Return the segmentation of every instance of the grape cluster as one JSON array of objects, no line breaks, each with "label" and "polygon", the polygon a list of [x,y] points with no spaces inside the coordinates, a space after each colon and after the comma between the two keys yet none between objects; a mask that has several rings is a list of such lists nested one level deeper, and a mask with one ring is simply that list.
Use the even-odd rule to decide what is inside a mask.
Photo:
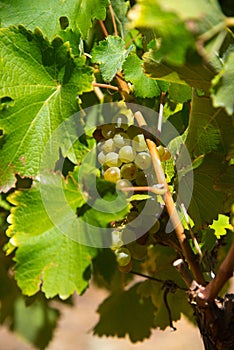
[{"label": "grape cluster", "polygon": [[[98,142],[97,144],[98,152],[97,159],[99,164],[101,165],[103,178],[108,181],[115,183],[117,190],[127,187],[136,186],[151,186],[156,183],[152,165],[151,156],[148,150],[144,135],[141,128],[129,123],[129,118],[125,115],[121,114],[114,117],[112,123],[99,126],[94,132],[94,136]],[[119,267],[121,271],[126,272],[130,271],[132,267],[132,257],[136,259],[142,259],[146,256],[147,250],[146,241],[149,235],[153,235],[159,230],[160,226],[159,221],[155,219],[154,211],[156,207],[154,202],[154,210],[150,211],[146,221],[152,220],[152,225],[149,231],[144,235],[136,240],[136,231],[140,230],[145,224],[140,222],[141,205],[138,200],[134,205],[123,223],[112,232],[112,249],[114,250]],[[161,161],[165,161],[170,158],[170,154],[168,150],[161,145],[157,146]],[[128,228],[124,228],[127,223]]]}]

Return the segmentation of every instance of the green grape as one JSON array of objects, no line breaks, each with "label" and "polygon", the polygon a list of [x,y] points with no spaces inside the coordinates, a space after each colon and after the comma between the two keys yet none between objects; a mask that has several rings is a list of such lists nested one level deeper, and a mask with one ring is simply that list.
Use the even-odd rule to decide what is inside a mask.
[{"label": "green grape", "polygon": [[156,220],[154,224],[150,229],[148,232],[151,234],[154,234],[158,232],[160,228],[160,224],[159,220]]},{"label": "green grape", "polygon": [[148,182],[146,174],[142,171],[138,171],[137,175],[135,180],[137,185],[140,186],[147,186],[148,184]]},{"label": "green grape", "polygon": [[109,167],[117,167],[119,168],[121,166],[122,162],[120,161],[118,153],[112,152],[111,152],[105,155],[105,165],[107,165]]},{"label": "green grape", "polygon": [[161,161],[166,161],[170,159],[171,157],[170,151],[166,148],[164,148],[164,152],[165,151],[163,155],[164,156],[159,157],[161,158]]},{"label": "green grape", "polygon": [[149,153],[145,152],[141,152],[137,154],[135,158],[135,164],[141,169],[145,169],[143,170],[150,168],[152,163],[151,161],[151,157]]},{"label": "green grape", "polygon": [[132,269],[132,261],[131,261],[125,266],[121,266],[119,265],[118,267],[121,272],[126,273],[130,272]]},{"label": "green grape", "polygon": [[103,141],[99,141],[97,144],[97,148],[99,152],[104,151],[104,142]]},{"label": "green grape", "polygon": [[120,169],[117,167],[111,167],[107,169],[104,173],[104,179],[107,181],[113,182],[115,183],[121,178],[120,173]]},{"label": "green grape", "polygon": [[126,247],[122,247],[120,248],[115,251],[117,263],[120,265],[118,266],[125,266],[129,264],[131,260],[131,255],[129,249],[125,248]]},{"label": "green grape", "polygon": [[128,116],[127,116],[123,114],[118,114],[113,117],[112,122],[119,128],[121,128],[125,130],[127,129],[129,124],[129,120]]},{"label": "green grape", "polygon": [[101,126],[101,130],[103,137],[107,139],[112,137],[114,134],[115,130],[115,126],[112,124],[105,124]]},{"label": "green grape", "polygon": [[104,144],[103,148],[106,153],[113,152],[116,150],[116,147],[112,138],[109,139],[104,142]]},{"label": "green grape", "polygon": [[142,132],[141,128],[138,127],[134,125],[130,125],[128,129],[126,131],[127,135],[131,138],[129,139],[132,139],[139,134],[142,134]]},{"label": "green grape", "polygon": [[135,164],[133,163],[126,163],[128,164],[124,164],[121,168],[121,177],[124,179],[130,180],[130,181],[135,179],[137,175],[138,170]]},{"label": "green grape", "polygon": [[119,153],[119,157],[122,162],[127,163],[132,162],[134,160],[136,153],[133,149],[132,147],[127,145],[128,146],[122,146],[124,147],[120,148]]},{"label": "green grape", "polygon": [[102,150],[98,155],[98,161],[102,166],[105,162],[106,158],[106,156]]},{"label": "green grape", "polygon": [[137,241],[132,241],[132,242],[127,245],[129,246],[127,246],[131,254],[132,258],[133,258],[137,260],[142,260],[146,258],[147,254],[147,246],[145,245],[141,245],[136,242]]},{"label": "green grape", "polygon": [[[127,187],[132,187],[132,183],[129,181],[125,179],[121,179],[117,181],[116,184],[116,189],[117,191],[121,191],[122,192],[121,190]],[[133,193],[133,191],[129,190],[131,191],[124,191],[124,192],[129,198]]]},{"label": "green grape", "polygon": [[126,133],[122,132],[115,134],[113,138],[114,143],[117,148],[120,148],[127,145],[130,145],[130,141],[131,142],[128,135]]},{"label": "green grape", "polygon": [[144,136],[143,134],[139,134],[135,136],[132,141],[132,146],[137,152],[141,152],[147,150],[147,147]]},{"label": "green grape", "polygon": [[161,156],[162,158],[165,152],[165,150],[163,146],[161,145],[160,144],[157,148],[160,158],[161,160]]}]

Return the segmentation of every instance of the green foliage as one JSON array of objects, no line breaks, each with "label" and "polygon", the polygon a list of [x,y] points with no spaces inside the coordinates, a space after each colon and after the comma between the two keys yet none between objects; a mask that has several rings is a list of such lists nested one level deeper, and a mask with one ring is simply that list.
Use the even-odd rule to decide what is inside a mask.
[{"label": "green foliage", "polygon": [[[162,125],[162,136],[167,120],[177,132],[167,131],[163,146],[168,147],[172,156],[162,164],[173,197],[179,201],[192,191],[188,212],[195,234],[204,256],[201,265],[209,278],[222,262],[232,242],[231,206],[234,202],[233,84],[234,72],[234,35],[226,26],[230,21],[222,12],[216,0],[181,1],[169,0],[138,0],[135,6],[124,0],[27,1],[3,0],[0,4],[0,77],[0,238],[0,323],[9,320],[9,326],[41,349],[45,349],[53,335],[59,313],[48,303],[51,298],[67,299],[75,293],[83,294],[92,279],[99,287],[109,289],[110,295],[98,308],[100,319],[94,329],[94,334],[123,337],[128,336],[133,343],[149,337],[152,329],[158,327],[163,330],[184,315],[193,322],[192,310],[187,301],[186,285],[172,264],[182,253],[174,231],[165,234],[168,218],[164,210],[159,218],[160,227],[157,233],[136,238],[141,234],[145,223],[128,227],[129,213],[134,215],[142,210],[147,202],[152,203],[146,214],[147,223],[163,204],[163,197],[146,191],[127,194],[117,191],[115,184],[102,179],[105,167],[98,169],[97,154],[92,149],[105,136],[97,125],[115,120],[117,132],[139,133],[137,128],[126,129],[120,118],[131,119],[132,112],[140,108],[147,121],[151,137],[157,144],[161,142],[156,117],[163,103],[165,121]],[[120,272],[115,253],[102,247],[110,246],[112,229],[124,237],[127,231],[135,241],[123,249],[134,248],[141,256],[134,256],[127,267],[140,274],[147,274],[154,279],[136,283],[133,274]],[[184,142],[191,158],[191,165],[183,164]],[[155,174],[146,174],[151,186],[155,184]],[[102,102],[109,102],[111,113]],[[97,109],[86,109],[95,104],[99,105]],[[113,9],[115,22],[112,17],[110,5]],[[168,304],[171,311],[171,320],[168,311]],[[26,321],[32,326],[27,328]]]},{"label": "green foliage", "polygon": [[134,92],[136,96],[145,98],[146,97],[151,98],[159,95],[160,93],[160,89],[156,81],[151,79],[147,77],[146,76],[143,71],[143,61],[138,57],[134,54],[135,55],[130,55],[126,60],[123,66],[124,72],[124,76],[126,80],[131,82],[133,85]]},{"label": "green foliage", "polygon": [[124,41],[119,37],[112,36],[108,36],[106,40],[100,42],[98,46],[94,47],[92,51],[92,62],[100,64],[100,71],[105,82],[110,82],[117,72],[121,69],[123,64],[129,53],[132,49],[132,45],[125,51],[124,45]]}]

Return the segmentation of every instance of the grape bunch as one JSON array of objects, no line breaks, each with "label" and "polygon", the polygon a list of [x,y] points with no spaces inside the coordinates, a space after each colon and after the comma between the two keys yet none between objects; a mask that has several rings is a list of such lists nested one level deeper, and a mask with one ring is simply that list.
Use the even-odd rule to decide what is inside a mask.
[{"label": "grape bunch", "polygon": [[[93,135],[97,141],[97,146],[98,152],[97,159],[102,171],[102,175],[105,180],[115,183],[118,191],[125,187],[138,186],[153,186],[156,182],[155,176],[152,166],[151,156],[148,149],[142,129],[129,122],[129,118],[123,114],[118,114],[113,118],[112,123],[102,125],[97,127]],[[154,210],[149,210],[149,216],[146,218],[147,222],[152,221],[152,226],[146,234],[137,239],[137,234],[145,224],[141,220],[142,202],[137,201],[132,207],[130,212],[120,226],[113,230],[112,235],[112,249],[114,250],[119,267],[121,271],[126,272],[130,271],[132,267],[132,257],[136,259],[141,259],[145,257],[147,250],[146,242],[149,235],[153,235],[160,229],[160,222],[155,217]],[[170,152],[160,144],[157,148],[162,162],[170,159]],[[159,204],[154,202],[154,208]]]}]

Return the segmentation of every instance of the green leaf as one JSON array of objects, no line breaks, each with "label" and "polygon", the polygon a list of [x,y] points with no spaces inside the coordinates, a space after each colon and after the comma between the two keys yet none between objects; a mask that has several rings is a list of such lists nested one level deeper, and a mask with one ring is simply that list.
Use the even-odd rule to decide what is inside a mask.
[{"label": "green leaf", "polygon": [[[36,184],[29,190],[21,192],[17,191],[9,197],[9,201],[17,207],[13,209],[9,219],[12,224],[8,230],[8,234],[11,238],[9,242],[18,248],[16,252],[16,280],[23,293],[30,296],[36,293],[41,288],[47,297],[52,297],[58,294],[63,299],[67,298],[75,291],[82,293],[88,285],[88,281],[84,279],[83,274],[91,262],[91,257],[96,255],[96,249],[86,246],[81,245],[69,237],[70,231],[73,223],[67,220],[67,232],[61,232],[56,224],[52,222],[42,201],[39,189],[39,185]],[[84,201],[80,192],[79,193],[73,177],[70,177],[68,183],[64,185],[64,189],[67,200],[74,212],[76,207],[80,207]],[[58,198],[53,203],[55,212],[62,217],[67,214],[63,207],[59,209],[60,204]],[[47,184],[48,195],[53,194],[55,189],[55,184]]]},{"label": "green leaf", "polygon": [[144,73],[143,68],[143,61],[136,55],[134,54],[129,56],[126,60],[123,65],[124,75],[125,79],[133,84],[134,91],[136,96],[146,98],[146,97],[150,98],[161,95],[160,94],[160,90],[161,91],[156,81],[147,77]]},{"label": "green leaf", "polygon": [[[57,322],[59,315],[59,311],[49,306],[47,301],[41,298],[40,298],[30,305],[25,305],[25,301],[22,297],[17,299],[14,308],[14,321],[12,329],[22,337],[40,349],[45,349],[49,343],[53,336],[53,332],[57,326]],[[27,326],[30,325],[30,327]]]},{"label": "green leaf", "polygon": [[224,62],[223,67],[220,72],[216,75],[212,81],[212,87],[211,91],[214,107],[224,107],[226,111],[229,115],[232,115],[234,111],[234,104],[233,95],[234,91],[233,87],[234,73],[234,51],[231,51],[227,57]]},{"label": "green leaf", "polygon": [[210,67],[203,64],[198,56],[193,57],[186,62],[181,66],[177,66],[164,61],[159,60],[154,50],[151,50],[143,56],[144,63],[144,70],[147,75],[152,78],[159,80],[163,80],[171,83],[175,83],[185,85],[187,84],[191,87],[198,89],[209,92],[210,86],[210,82],[214,76],[214,73]]},{"label": "green leaf", "polygon": [[210,228],[214,230],[214,232],[215,236],[219,239],[221,236],[226,235],[227,231],[226,231],[227,229],[232,230],[233,230],[233,228],[231,224],[229,222],[229,217],[225,215],[219,214],[218,216],[218,220],[213,220],[213,221],[212,225],[209,225]]},{"label": "green leaf", "polygon": [[[214,185],[217,179],[225,170],[226,166],[221,155],[211,154],[205,157],[201,165],[195,169],[193,173],[194,177],[194,182],[193,193],[189,207],[188,212],[194,222],[195,226],[201,227],[212,222],[213,219],[217,218],[218,214],[223,212],[225,203],[226,194],[221,192],[215,191]],[[180,183],[181,195],[182,198],[191,187],[191,183],[187,181],[187,175],[190,181],[190,175],[189,173],[180,179]]]},{"label": "green leaf", "polygon": [[46,40],[38,30],[34,34],[22,27],[18,28],[0,29],[0,44],[1,58],[0,73],[2,77],[0,88],[0,98],[8,96],[14,101],[14,105],[3,109],[0,124],[5,136],[0,141],[1,150],[0,161],[0,186],[3,191],[7,191],[14,186],[15,180],[14,174],[18,173],[22,176],[34,177],[38,174],[41,159],[45,146],[53,132],[64,120],[77,111],[77,94],[92,90],[92,69],[86,66],[82,58],[74,60],[70,57],[69,49],[60,38],[55,38],[51,44]]},{"label": "green leaf", "polygon": [[190,87],[186,85],[178,84],[172,83],[174,84],[170,84],[169,87],[168,94],[169,92],[170,99],[177,103],[183,103],[189,101],[187,100],[191,100],[191,89]]},{"label": "green leaf", "polygon": [[139,284],[136,284],[128,290],[124,291],[117,291],[112,294],[99,306],[98,311],[100,315],[100,320],[94,328],[94,334],[101,336],[112,336],[123,337],[127,334],[132,342],[142,341],[150,336],[151,332],[151,328],[154,328],[154,316],[155,308],[149,298],[142,298],[137,291]]},{"label": "green leaf", "polygon": [[26,0],[19,1],[15,0],[2,0],[0,9],[1,25],[3,28],[13,24],[17,25],[22,23],[30,29],[34,30],[35,27],[39,27],[44,32],[46,36],[50,38],[57,34],[61,28],[59,19],[62,17],[67,17],[69,24],[73,30],[75,29],[79,29],[84,37],[86,37],[92,24],[92,20],[96,18],[100,20],[104,20],[106,15],[106,7],[108,3],[108,0],[98,0],[94,1],[84,0],[76,0],[64,1],[52,0],[48,3],[46,0],[42,0],[39,2],[35,0],[30,1]]},{"label": "green leaf", "polygon": [[196,157],[200,155],[209,153],[213,151],[218,151],[223,152],[226,154],[232,153],[234,148],[233,138],[230,132],[233,128],[232,123],[232,118],[229,117],[223,109],[216,109],[212,106],[212,102],[210,98],[204,96],[200,97],[195,93],[194,93],[191,113],[186,141],[186,145],[189,151],[192,155]]},{"label": "green leaf", "polygon": [[[155,54],[159,60],[163,58],[164,60],[168,62],[176,65],[180,65],[184,63],[187,50],[194,45],[194,39],[185,26],[184,22],[174,13],[170,11],[164,11],[160,5],[158,1],[152,0],[147,1],[141,0],[138,6],[134,8],[130,14],[131,18],[133,19],[133,23],[135,27],[139,27],[148,28],[154,29],[156,33],[161,39],[161,43],[159,48]],[[180,43],[178,46],[178,42]]]},{"label": "green leaf", "polygon": [[130,46],[126,51],[124,41],[120,37],[112,36],[108,36],[105,40],[101,41],[98,46],[94,47],[92,51],[92,63],[100,63],[100,70],[103,78],[105,82],[110,82],[118,71],[121,69],[124,62],[131,50],[132,50],[133,46]]},{"label": "green leaf", "polygon": [[[91,258],[96,255],[97,247],[105,247],[110,240],[107,229],[103,232],[102,228],[107,227],[112,220],[122,220],[129,210],[125,194],[116,200],[115,186],[97,178],[91,174],[86,179],[84,195],[80,190],[81,185],[77,182],[79,167],[64,180],[62,179],[60,174],[50,174],[41,176],[41,183],[34,181],[32,188],[21,192],[16,190],[8,199],[15,206],[8,220],[11,224],[7,232],[10,239],[9,254],[12,246],[17,247],[15,259],[16,263],[15,269],[17,282],[23,293],[30,296],[42,289],[47,298],[58,294],[63,300],[68,297],[75,291],[81,293],[87,288],[88,282],[84,276],[84,273],[91,263]],[[95,199],[91,181],[97,183],[97,190],[101,197]],[[81,184],[85,183],[81,177]],[[88,197],[90,202],[86,203]]]}]

